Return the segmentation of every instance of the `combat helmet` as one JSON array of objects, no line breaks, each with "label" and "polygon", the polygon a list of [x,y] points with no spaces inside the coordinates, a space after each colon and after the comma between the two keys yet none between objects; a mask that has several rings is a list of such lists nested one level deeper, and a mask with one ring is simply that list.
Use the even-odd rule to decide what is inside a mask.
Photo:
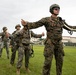
[{"label": "combat helmet", "polygon": [[55,8],[59,8],[60,10],[60,6],[57,4],[53,4],[50,6],[50,10],[49,8],[50,13],[54,14],[53,13],[53,9]]},{"label": "combat helmet", "polygon": [[16,30],[18,28],[16,27],[21,27],[20,24],[17,24],[15,27]]},{"label": "combat helmet", "polygon": [[6,31],[7,29],[7,27],[3,27],[3,31]]}]

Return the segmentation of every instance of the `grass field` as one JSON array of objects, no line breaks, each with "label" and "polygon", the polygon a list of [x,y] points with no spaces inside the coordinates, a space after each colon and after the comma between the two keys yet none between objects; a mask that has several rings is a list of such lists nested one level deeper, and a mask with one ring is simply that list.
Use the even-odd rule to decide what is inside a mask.
[{"label": "grass field", "polygon": [[[23,63],[21,70],[21,75],[42,75],[41,72],[42,74],[42,70],[44,59],[43,52],[44,46],[36,45],[34,47],[34,52],[35,54],[33,58],[30,58],[29,69],[30,67],[31,73],[29,74],[27,74],[24,68],[24,60]],[[76,47],[71,47],[65,46],[64,48],[65,54],[63,68],[63,75],[76,75]],[[10,63],[9,65],[10,60],[8,58],[7,60],[6,53],[5,49],[4,48],[2,55],[2,57],[0,59],[0,75],[16,75],[16,69],[17,55],[16,58],[14,66],[10,67]],[[56,71],[55,66],[55,60],[53,59],[51,71],[51,75],[56,75],[55,69]],[[11,54],[11,49],[10,51],[10,56]]]}]

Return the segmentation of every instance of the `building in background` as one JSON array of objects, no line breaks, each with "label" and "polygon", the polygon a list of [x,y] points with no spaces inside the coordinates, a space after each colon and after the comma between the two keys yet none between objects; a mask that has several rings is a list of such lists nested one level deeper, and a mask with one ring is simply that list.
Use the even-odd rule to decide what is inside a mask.
[{"label": "building in background", "polygon": [[62,43],[63,41],[63,45],[70,46],[76,46],[76,37],[67,36],[63,36]]},{"label": "building in background", "polygon": [[[63,45],[70,46],[76,46],[76,37],[67,36],[63,36],[62,39]],[[31,38],[31,42],[34,44],[44,45],[45,38]]]}]

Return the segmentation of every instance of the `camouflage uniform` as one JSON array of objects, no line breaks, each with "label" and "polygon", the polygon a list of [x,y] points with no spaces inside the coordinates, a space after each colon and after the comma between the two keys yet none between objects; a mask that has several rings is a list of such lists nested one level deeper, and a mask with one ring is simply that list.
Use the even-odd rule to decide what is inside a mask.
[{"label": "camouflage uniform", "polygon": [[[16,51],[17,51],[19,47],[18,42],[18,38],[16,38],[14,39],[12,36],[11,40],[10,44],[12,45],[11,52],[12,50],[12,53],[10,63],[12,66],[14,63],[14,62],[16,55]],[[15,30],[12,34],[13,37],[14,34],[19,31],[18,29],[16,32]]]},{"label": "camouflage uniform", "polygon": [[[30,36],[31,35],[31,37],[35,37],[38,38],[42,37],[41,33],[40,35],[34,34],[31,30],[31,32],[28,30],[24,30],[24,27],[23,29],[19,31],[19,32],[14,35],[14,37],[19,37],[20,40],[19,43],[18,58],[17,69],[20,69],[22,65],[23,55],[25,55],[25,67],[28,68],[29,61],[29,57],[30,53],[29,55],[30,51],[29,53],[30,49]],[[30,33],[31,33],[31,34],[30,34]]]},{"label": "camouflage uniform", "polygon": [[[12,48],[11,49],[12,53],[10,63],[12,66],[14,63],[14,62],[16,55],[16,51],[18,50],[19,46],[18,42],[19,43],[18,41],[20,40],[17,38],[13,38],[13,35],[20,31],[21,26],[19,25],[21,24],[17,24],[15,27],[16,30],[12,33],[11,40],[10,45],[11,43]],[[18,29],[18,27],[19,27],[19,28]]]},{"label": "camouflage uniform", "polygon": [[[69,29],[64,26],[63,22],[60,17],[55,18],[51,16],[51,17],[42,18],[42,19],[36,22],[32,22],[31,24],[31,22],[27,22],[27,23],[26,27],[27,25],[29,29],[32,29],[37,28],[44,25],[46,29],[47,33],[47,37],[45,42],[44,55],[45,59],[43,69],[43,75],[50,75],[50,70],[52,62],[53,54],[55,55],[56,65],[56,69],[57,75],[62,75],[62,70],[63,62],[63,58],[64,54],[62,40],[61,42],[62,38],[62,34],[63,28],[69,30]],[[75,28],[76,30],[76,26],[68,26],[71,28]]]},{"label": "camouflage uniform", "polygon": [[9,58],[9,39],[6,35],[6,31],[5,33],[4,31],[0,33],[1,39],[2,39],[0,49],[0,56],[1,58],[3,48],[6,48],[7,56],[8,60]]}]

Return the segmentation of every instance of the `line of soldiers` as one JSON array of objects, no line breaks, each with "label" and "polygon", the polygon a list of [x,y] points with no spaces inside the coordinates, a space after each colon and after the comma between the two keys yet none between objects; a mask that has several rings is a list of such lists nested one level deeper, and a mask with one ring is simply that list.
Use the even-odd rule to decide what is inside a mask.
[{"label": "line of soldiers", "polygon": [[18,55],[17,68],[17,74],[20,75],[20,69],[22,65],[23,57],[24,55],[25,57],[25,68],[26,72],[28,72],[29,74],[30,71],[28,67],[29,65],[29,59],[31,51],[32,50],[30,44],[31,43],[30,40],[31,37],[40,38],[45,35],[43,34],[45,33],[40,34],[36,34],[32,32],[34,31],[30,31],[27,26],[23,26],[23,27],[24,28],[20,29],[21,28],[20,24],[17,24],[15,27],[16,30],[11,34],[6,30],[8,30],[7,27],[3,27],[3,31],[4,32],[0,33],[1,39],[2,37],[1,45],[4,45],[0,47],[0,58],[2,55],[2,51],[4,47],[6,47],[7,55],[8,60],[9,58],[9,43],[8,45],[9,41],[9,38],[11,40],[10,43],[12,54],[11,55],[10,62],[11,66],[13,66],[15,59],[16,55],[16,51],[18,51]]}]

